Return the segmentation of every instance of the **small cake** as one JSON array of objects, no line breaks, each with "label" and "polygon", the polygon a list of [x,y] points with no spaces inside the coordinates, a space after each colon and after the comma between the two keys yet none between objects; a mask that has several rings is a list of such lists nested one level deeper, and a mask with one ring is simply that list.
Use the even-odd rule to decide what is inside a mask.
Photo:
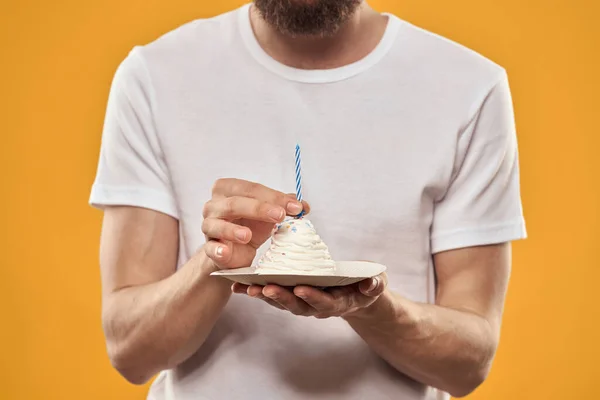
[{"label": "small cake", "polygon": [[288,219],[275,226],[272,236],[270,246],[264,255],[259,259],[256,269],[257,274],[268,275],[287,274],[310,275],[332,275],[335,271],[336,263],[331,257],[327,245],[323,242],[310,221],[304,217],[299,219]]}]

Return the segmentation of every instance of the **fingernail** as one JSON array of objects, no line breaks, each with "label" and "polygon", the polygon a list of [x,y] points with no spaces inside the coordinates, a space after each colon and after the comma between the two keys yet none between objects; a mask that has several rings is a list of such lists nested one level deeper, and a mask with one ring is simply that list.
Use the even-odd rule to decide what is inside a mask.
[{"label": "fingernail", "polygon": [[297,297],[302,298],[300,299],[305,299],[307,298],[306,294],[302,293],[298,294],[297,293]]},{"label": "fingernail", "polygon": [[268,216],[276,221],[280,221],[283,219],[284,215],[284,210],[278,208],[275,208],[271,209],[267,212]]},{"label": "fingernail", "polygon": [[224,249],[223,246],[218,246],[215,251],[215,256],[219,258],[222,257]]},{"label": "fingernail", "polygon": [[246,230],[242,229],[237,229],[234,234],[237,239],[243,241],[245,241],[247,236],[247,234]]},{"label": "fingernail", "polygon": [[367,288],[367,292],[371,292],[372,291],[377,287],[378,283],[378,279],[376,278],[372,278],[371,283],[368,289]]},{"label": "fingernail", "polygon": [[294,202],[289,202],[287,205],[287,211],[292,215],[296,215],[300,213],[303,209],[303,207],[300,203]]}]

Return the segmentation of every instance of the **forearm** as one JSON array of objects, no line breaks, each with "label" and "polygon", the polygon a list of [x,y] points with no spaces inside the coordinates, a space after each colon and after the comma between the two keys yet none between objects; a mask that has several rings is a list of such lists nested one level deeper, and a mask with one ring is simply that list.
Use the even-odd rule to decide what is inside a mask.
[{"label": "forearm", "polygon": [[174,367],[192,355],[202,344],[210,332],[230,296],[230,284],[219,278],[208,276],[216,269],[202,250],[174,274],[163,280],[151,284],[120,289],[106,296],[103,307],[103,319],[108,351],[114,366],[129,380],[134,383],[142,383],[161,370]]},{"label": "forearm", "polygon": [[462,397],[474,390],[485,378],[490,368],[497,344],[497,338],[486,319],[469,312],[456,310],[435,305],[414,303],[391,293],[386,292],[366,313],[345,318],[350,325],[369,345],[378,354],[399,371],[422,383],[447,391],[456,397]]}]

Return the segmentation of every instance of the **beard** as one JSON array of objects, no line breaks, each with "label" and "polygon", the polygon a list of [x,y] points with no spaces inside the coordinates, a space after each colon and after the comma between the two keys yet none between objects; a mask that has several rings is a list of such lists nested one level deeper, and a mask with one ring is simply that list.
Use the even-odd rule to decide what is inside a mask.
[{"label": "beard", "polygon": [[330,36],[337,32],[340,27],[351,18],[361,4],[363,0],[254,0],[254,5],[262,18],[279,32],[293,37],[304,36]]}]

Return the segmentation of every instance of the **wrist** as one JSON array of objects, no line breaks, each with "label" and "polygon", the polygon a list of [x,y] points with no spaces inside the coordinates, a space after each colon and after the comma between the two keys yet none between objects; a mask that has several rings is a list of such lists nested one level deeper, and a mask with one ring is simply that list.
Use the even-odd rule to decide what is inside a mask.
[{"label": "wrist", "polygon": [[211,276],[212,273],[221,270],[212,259],[206,255],[202,247],[190,260],[193,273],[190,277],[195,287],[200,290],[204,291],[209,290],[209,291],[216,290],[228,297],[231,293],[231,282],[222,277],[216,276]]},{"label": "wrist", "polygon": [[342,317],[349,322],[354,321],[362,321],[366,322],[377,321],[379,322],[392,321],[396,320],[398,312],[397,307],[396,300],[391,292],[385,290],[373,303],[366,307],[362,308]]},{"label": "wrist", "polygon": [[219,271],[220,269],[212,259],[206,255],[204,248],[203,247],[192,257],[192,261],[196,268],[198,272],[198,276],[202,278],[209,277],[211,273]]}]

